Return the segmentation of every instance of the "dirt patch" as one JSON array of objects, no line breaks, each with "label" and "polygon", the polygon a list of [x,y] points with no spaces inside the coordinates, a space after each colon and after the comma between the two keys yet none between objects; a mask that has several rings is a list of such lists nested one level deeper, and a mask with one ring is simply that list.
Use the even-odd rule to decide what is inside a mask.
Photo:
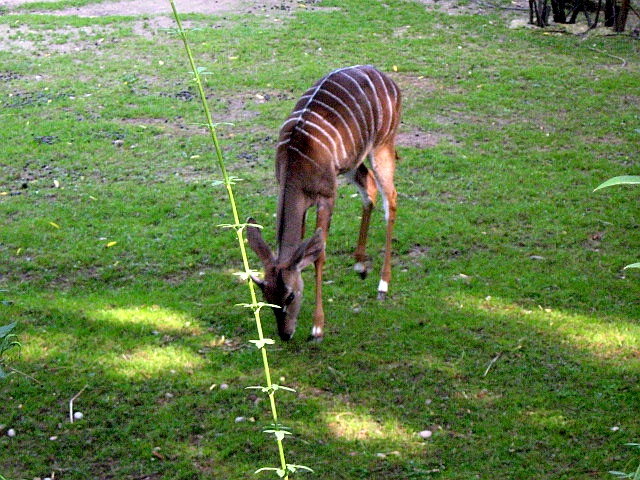
[{"label": "dirt patch", "polygon": [[491,8],[488,4],[480,2],[466,2],[460,3],[456,0],[417,0],[418,2],[423,4],[430,10],[440,11],[452,15],[484,14]]},{"label": "dirt patch", "polygon": [[[248,0],[175,0],[177,10],[182,14],[193,13],[216,15],[235,13],[263,14],[289,12],[299,9],[315,9],[314,4],[320,0],[309,0],[302,2],[295,0],[264,0],[257,2],[252,2]],[[104,2],[77,7],[43,12],[51,15],[66,16],[74,15],[82,17],[93,17],[117,15],[122,16],[149,15],[171,15],[171,9],[169,3],[156,0],[121,0],[113,2]],[[21,6],[31,2],[23,0],[3,0],[3,6],[12,10],[19,10]]]},{"label": "dirt patch", "polygon": [[[309,10],[327,10],[316,5],[321,0],[264,0],[257,2],[246,0],[175,0],[177,10],[182,14],[195,13],[214,15],[220,15],[234,13],[263,15],[287,13],[302,9]],[[169,3],[156,0],[118,0],[120,1],[104,2],[72,8],[42,12],[47,14],[63,16],[76,15],[82,17],[94,17],[114,15],[124,16],[147,15],[171,15],[171,9]],[[441,11],[452,15],[461,14],[481,14],[486,12],[488,5],[481,2],[460,2],[456,0],[416,0],[430,10]],[[30,0],[2,0],[2,6],[11,10],[18,10],[21,6],[30,2]],[[40,0],[44,2],[53,2],[58,0]]]},{"label": "dirt patch", "polygon": [[[43,53],[71,53],[89,49],[99,55],[102,43],[111,41],[111,25],[98,25],[73,29],[31,30],[28,25],[10,25],[8,20],[6,24],[0,23],[0,50],[24,50]],[[134,16],[145,15],[144,19],[135,20],[133,31],[136,35],[151,37],[160,29],[174,27],[169,3],[156,0],[119,0],[91,4],[81,7],[47,11],[41,10],[42,14],[65,16],[96,17],[116,15]],[[297,11],[327,10],[317,5],[321,0],[263,0],[256,2],[245,0],[176,0],[176,7],[181,14],[194,13],[223,16],[232,13],[271,17],[287,15]],[[256,104],[268,101],[273,97],[282,100],[295,100],[290,94],[244,92],[228,98],[221,107],[225,112],[225,118],[234,123],[243,124],[259,115]],[[414,128],[404,126],[399,133],[397,141],[399,146],[414,148],[430,148],[438,144],[442,137]],[[165,119],[136,119],[137,123],[158,128],[168,133],[189,135],[205,133],[202,129],[187,125],[173,125]],[[404,91],[434,91],[436,87],[429,78],[398,74],[393,76]],[[422,0],[426,7],[459,13],[456,0]],[[20,12],[20,7],[31,2],[23,0],[0,0],[3,7],[9,9],[9,13]],[[395,33],[399,36],[409,35],[409,27],[404,27]]]},{"label": "dirt patch", "polygon": [[442,138],[442,136],[416,129],[414,130],[405,132],[403,131],[398,132],[396,142],[398,146],[403,147],[423,149],[430,148],[437,146]]},{"label": "dirt patch", "polygon": [[[108,25],[85,27],[81,29],[68,28],[62,29],[44,29],[33,30],[27,25],[10,25],[10,14],[24,12],[23,6],[32,2],[25,0],[0,0],[0,5],[5,14],[0,20],[0,50],[12,51],[16,49],[36,53],[70,53],[88,49],[96,50],[114,28]],[[58,10],[42,10],[29,12],[55,16],[75,16],[88,18],[110,16],[145,16],[144,20],[137,20],[133,26],[133,33],[151,39],[158,30],[175,27],[175,23],[169,3],[156,0],[117,0]],[[195,13],[222,17],[232,14],[243,14],[278,20],[300,10],[311,11],[328,9],[316,6],[321,0],[263,0],[256,2],[245,0],[176,0],[176,8],[180,14]],[[185,28],[192,28],[191,22],[184,22]],[[89,38],[97,35],[104,37],[97,40]],[[56,0],[44,0],[44,2],[51,2]]]}]

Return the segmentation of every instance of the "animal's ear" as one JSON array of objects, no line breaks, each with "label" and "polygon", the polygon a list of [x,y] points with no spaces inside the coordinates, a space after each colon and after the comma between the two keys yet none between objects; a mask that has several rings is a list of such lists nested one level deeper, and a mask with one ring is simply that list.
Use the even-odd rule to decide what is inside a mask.
[{"label": "animal's ear", "polygon": [[251,275],[251,279],[263,292],[265,287],[265,282],[258,277],[254,275]]},{"label": "animal's ear", "polygon": [[[262,237],[261,230],[257,225],[256,221],[252,218],[248,218],[247,223],[246,232],[249,245],[253,251],[257,254],[261,261],[266,265],[272,264],[274,260],[271,250]],[[255,282],[259,285],[261,283]]]},{"label": "animal's ear", "polygon": [[289,263],[289,268],[294,268],[298,270],[301,270],[317,260],[324,250],[324,242],[322,229],[318,228],[312,237],[307,240],[300,245],[292,257]]}]

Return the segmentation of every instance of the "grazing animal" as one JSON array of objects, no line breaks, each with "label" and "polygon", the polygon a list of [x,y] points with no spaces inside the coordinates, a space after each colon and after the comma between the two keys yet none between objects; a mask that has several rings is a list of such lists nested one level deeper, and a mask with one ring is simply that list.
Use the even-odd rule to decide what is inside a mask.
[{"label": "grazing animal", "polygon": [[[273,253],[262,237],[259,227],[250,226],[256,222],[250,218],[247,233],[249,245],[265,265],[264,279],[252,278],[262,291],[267,302],[273,305],[280,337],[288,341],[294,334],[303,294],[302,270],[311,263],[315,264],[316,298],[312,338],[321,341],[324,331],[324,315],[322,303],[322,275],[325,258],[325,246],[336,197],[337,176],[343,174],[358,187],[363,201],[361,225],[355,256],[355,269],[364,279],[370,267],[365,250],[370,219],[378,189],[382,192],[387,229],[384,262],[378,289],[378,299],[385,298],[391,278],[392,234],[396,217],[397,195],[393,180],[397,155],[395,145],[396,131],[400,121],[401,95],[399,88],[390,78],[372,66],[354,66],[336,70],[323,77],[304,93],[282,126],[277,146],[275,167],[279,190],[276,220],[277,234],[277,254]],[[316,232],[304,241],[306,213],[313,205],[317,208]],[[371,171],[363,162],[369,156]]]}]

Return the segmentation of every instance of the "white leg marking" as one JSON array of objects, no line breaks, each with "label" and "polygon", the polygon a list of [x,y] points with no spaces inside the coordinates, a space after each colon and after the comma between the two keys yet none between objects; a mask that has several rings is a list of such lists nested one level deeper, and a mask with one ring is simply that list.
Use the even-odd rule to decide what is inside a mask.
[{"label": "white leg marking", "polygon": [[354,266],[354,271],[357,273],[364,273],[366,270],[366,265],[362,262],[357,262]]},{"label": "white leg marking", "polygon": [[386,196],[383,196],[383,205],[385,220],[388,224],[389,218],[389,205]]},{"label": "white leg marking", "polygon": [[323,335],[322,329],[321,327],[313,326],[312,329],[312,336],[314,337],[318,337]]},{"label": "white leg marking", "polygon": [[381,279],[379,283],[378,290],[380,292],[388,293],[388,282],[385,281]]}]

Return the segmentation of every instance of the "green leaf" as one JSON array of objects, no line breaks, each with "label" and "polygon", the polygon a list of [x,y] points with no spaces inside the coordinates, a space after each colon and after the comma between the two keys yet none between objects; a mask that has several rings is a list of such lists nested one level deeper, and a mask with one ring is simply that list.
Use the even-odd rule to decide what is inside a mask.
[{"label": "green leaf", "polygon": [[268,387],[258,386],[248,386],[250,387],[245,387],[245,389],[255,389],[260,390],[264,392],[266,392],[268,391]]},{"label": "green leaf", "polygon": [[640,262],[636,263],[635,263],[625,266],[624,269],[635,268],[640,268]]},{"label": "green leaf", "polygon": [[291,435],[293,434],[284,430],[264,430],[264,433],[274,434],[275,438],[276,436],[277,441],[281,442],[285,437],[287,435]]},{"label": "green leaf", "polygon": [[293,392],[295,393],[295,389],[288,387],[283,386],[275,384],[273,384],[272,387],[273,391],[282,390]]},{"label": "green leaf", "polygon": [[256,303],[244,303],[236,304],[236,306],[239,306],[247,308],[251,308],[255,310],[259,310],[264,307],[268,307],[279,308],[281,307],[275,305],[262,302],[258,302]]},{"label": "green leaf", "polygon": [[301,465],[287,464],[287,468],[291,473],[295,473],[300,470],[309,472],[313,473],[315,471],[314,470],[308,467]]},{"label": "green leaf", "polygon": [[248,342],[255,344],[258,349],[261,349],[265,347],[265,345],[271,345],[275,344],[275,340],[268,338],[264,338],[266,339],[258,340],[251,340]]},{"label": "green leaf", "polygon": [[208,71],[206,67],[197,67],[196,70],[197,74],[200,75],[212,75],[213,73],[209,71]]},{"label": "green leaf", "polygon": [[13,323],[4,326],[0,326],[0,338],[2,338],[7,337],[12,330],[17,326],[17,322],[13,322]]},{"label": "green leaf", "polygon": [[276,472],[279,477],[282,478],[284,477],[286,472],[283,470],[278,468],[270,467],[266,467],[258,469],[253,473],[256,474],[266,471],[271,471]]},{"label": "green leaf", "polygon": [[594,189],[594,192],[600,189],[612,186],[619,185],[623,185],[640,184],[640,176],[633,176],[627,175],[625,176],[620,176],[614,177],[604,182]]}]

